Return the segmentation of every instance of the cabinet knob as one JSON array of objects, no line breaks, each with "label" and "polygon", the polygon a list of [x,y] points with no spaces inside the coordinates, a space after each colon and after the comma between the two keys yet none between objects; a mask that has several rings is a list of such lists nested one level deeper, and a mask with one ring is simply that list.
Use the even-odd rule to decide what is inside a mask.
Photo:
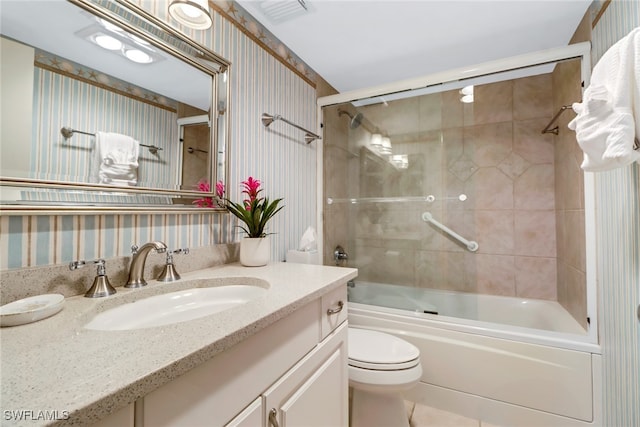
[{"label": "cabinet knob", "polygon": [[277,419],[277,410],[274,408],[272,408],[269,413],[269,423],[271,427],[279,427],[279,425]]},{"label": "cabinet knob", "polygon": [[327,315],[331,315],[336,314],[342,311],[344,305],[343,301],[338,301],[337,306],[336,308],[331,308],[327,309]]}]

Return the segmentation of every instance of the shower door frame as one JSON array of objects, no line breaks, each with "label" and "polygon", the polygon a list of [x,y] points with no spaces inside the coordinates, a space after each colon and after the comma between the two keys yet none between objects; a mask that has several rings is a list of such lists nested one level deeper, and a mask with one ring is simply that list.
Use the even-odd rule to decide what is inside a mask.
[{"label": "shower door frame", "polygon": [[[323,124],[323,107],[353,102],[403,92],[422,89],[432,86],[461,81],[474,78],[572,59],[580,59],[582,90],[589,86],[591,74],[591,42],[582,42],[571,45],[534,52],[479,64],[431,74],[424,76],[317,98],[317,123]],[[597,289],[596,280],[597,275],[595,196],[595,178],[593,172],[584,172],[584,195],[585,235],[587,314],[590,320],[590,325],[586,338],[587,342],[598,344],[598,337]],[[318,230],[324,230],[323,214],[325,205],[323,179],[323,145],[318,143],[317,164],[317,206]],[[318,255],[321,264],[325,237],[321,232],[318,239]],[[323,131],[320,124],[319,131]]]}]

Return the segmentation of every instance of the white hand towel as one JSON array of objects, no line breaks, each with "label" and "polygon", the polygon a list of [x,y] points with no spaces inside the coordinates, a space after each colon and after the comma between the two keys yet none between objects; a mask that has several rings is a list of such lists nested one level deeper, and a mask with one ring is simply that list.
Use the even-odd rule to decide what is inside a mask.
[{"label": "white hand towel", "polygon": [[584,92],[582,104],[578,103],[573,104],[573,108],[577,115],[569,124],[569,128],[576,131],[576,138],[584,153],[583,169],[590,171],[602,171],[625,166],[635,161],[640,161],[640,150],[634,150],[635,139],[640,137],[640,28],[636,28],[610,48],[594,67],[590,85]]},{"label": "white hand towel", "polygon": [[103,184],[133,186],[137,185],[137,176],[139,149],[139,142],[128,136],[115,133],[97,132],[95,140],[94,155],[92,163],[91,177],[93,182],[97,182]]}]

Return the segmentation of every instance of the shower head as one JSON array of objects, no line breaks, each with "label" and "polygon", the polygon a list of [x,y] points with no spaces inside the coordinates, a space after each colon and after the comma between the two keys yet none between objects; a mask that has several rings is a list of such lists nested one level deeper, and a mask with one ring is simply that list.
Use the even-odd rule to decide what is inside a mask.
[{"label": "shower head", "polygon": [[354,116],[349,113],[349,112],[342,110],[338,110],[339,117],[345,114],[351,119],[350,123],[350,127],[351,129],[355,129],[360,126],[361,123],[363,118],[363,114],[362,113],[358,113]]}]

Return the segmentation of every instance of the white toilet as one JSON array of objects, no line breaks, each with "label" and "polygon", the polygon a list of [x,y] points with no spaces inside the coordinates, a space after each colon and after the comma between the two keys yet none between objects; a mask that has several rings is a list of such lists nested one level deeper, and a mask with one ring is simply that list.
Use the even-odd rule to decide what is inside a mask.
[{"label": "white toilet", "polygon": [[352,388],[351,427],[408,427],[409,423],[403,399],[400,392],[410,388],[417,384],[422,374],[418,348],[406,341],[392,335],[376,331],[349,327],[348,332],[348,360],[349,384]]}]

